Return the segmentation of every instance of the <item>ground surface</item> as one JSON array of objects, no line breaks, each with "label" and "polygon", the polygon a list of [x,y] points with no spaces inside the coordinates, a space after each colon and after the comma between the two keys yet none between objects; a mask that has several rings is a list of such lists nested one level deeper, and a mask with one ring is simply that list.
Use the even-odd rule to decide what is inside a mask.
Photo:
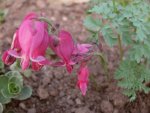
[{"label": "ground surface", "polygon": [[[34,90],[31,98],[27,100],[23,101],[14,101],[6,106],[6,110],[13,110],[17,113],[150,113],[150,95],[139,94],[138,99],[134,102],[130,103],[128,99],[121,94],[121,89],[117,85],[116,81],[113,78],[113,74],[118,62],[118,53],[115,52],[117,48],[110,49],[104,45],[104,52],[108,55],[109,63],[109,70],[110,80],[107,79],[101,66],[98,59],[94,58],[89,62],[91,75],[88,90],[86,96],[82,96],[79,90],[76,86],[76,76],[74,73],[70,75],[64,69],[49,67],[45,67],[42,71],[37,73],[33,73],[32,78],[25,78],[25,84],[31,85]],[[42,0],[15,0],[15,2],[12,0],[7,0],[0,3],[0,9],[3,9],[7,11],[6,19],[4,23],[0,25],[0,31],[1,49],[0,53],[5,50],[9,48],[12,38],[14,32],[20,23],[24,15],[28,12],[34,11],[40,14],[40,13],[44,12],[46,16],[50,19],[55,23],[59,23],[62,28],[67,30],[71,32],[74,38],[75,38],[81,42],[84,42],[88,36],[88,34],[84,28],[82,22],[85,16],[85,11],[88,7],[87,3],[81,4],[70,3],[65,5],[54,4],[50,1],[46,0],[43,3]]]}]

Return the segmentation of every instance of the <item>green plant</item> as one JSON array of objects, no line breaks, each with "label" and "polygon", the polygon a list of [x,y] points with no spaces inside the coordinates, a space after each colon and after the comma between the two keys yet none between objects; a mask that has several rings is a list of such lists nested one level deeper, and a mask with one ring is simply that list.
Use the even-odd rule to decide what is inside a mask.
[{"label": "green plant", "polygon": [[147,84],[150,80],[150,72],[149,68],[148,68],[144,65],[143,64],[139,64],[135,61],[126,60],[122,62],[121,62],[120,66],[117,70],[115,76],[116,74],[115,78],[119,80],[118,85],[123,88],[126,89],[122,92],[129,97],[130,97],[131,101],[134,100],[135,100],[136,96],[136,92],[139,91],[144,91],[144,93],[148,93],[150,90],[150,88],[146,86],[146,82]]},{"label": "green plant", "polygon": [[18,71],[19,72],[26,77],[30,77],[32,74],[32,70],[28,69],[26,70],[22,70],[20,66],[20,62],[18,61],[14,62],[10,67],[10,70],[14,71]]},{"label": "green plant", "polygon": [[[11,102],[12,99],[20,100],[24,100],[30,97],[32,93],[32,91],[31,87],[27,86],[24,86],[23,83],[23,78],[21,74],[17,71],[11,71],[5,72],[4,65],[0,59],[0,71],[4,70],[3,71],[3,72],[0,76],[0,113],[3,111],[3,105],[7,104],[7,103]],[[4,75],[2,74],[5,73]]]},{"label": "green plant", "polygon": [[[107,44],[111,47],[115,46],[113,45],[118,45],[118,47],[120,54],[120,65],[116,72],[116,79],[119,80],[118,84],[123,88],[125,92],[124,94],[130,97],[131,100],[134,100],[136,97],[136,92],[139,91],[149,92],[149,88],[143,83],[148,82],[149,82],[150,73],[148,70],[149,67],[150,51],[150,5],[147,0],[94,0],[94,6],[93,6],[88,10],[88,14],[89,14],[84,21],[84,24],[87,29],[91,32],[92,38],[95,42],[99,42],[100,45],[100,36],[102,36],[106,44]],[[126,53],[124,50],[125,46],[126,48],[127,46],[128,50]],[[140,81],[139,79],[140,76]]]},{"label": "green plant", "polygon": [[23,79],[21,74],[20,76],[20,73],[16,71],[11,71],[5,74],[6,75],[1,75],[0,78],[0,103],[5,104],[9,103],[12,100],[10,99],[23,100],[29,98],[31,96],[32,92],[31,88],[28,86],[24,86],[23,83]]}]

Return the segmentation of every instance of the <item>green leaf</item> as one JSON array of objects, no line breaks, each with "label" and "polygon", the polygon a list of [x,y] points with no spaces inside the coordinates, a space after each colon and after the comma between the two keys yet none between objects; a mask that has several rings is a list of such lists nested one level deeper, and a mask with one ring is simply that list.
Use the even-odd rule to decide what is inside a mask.
[{"label": "green leaf", "polygon": [[22,72],[24,76],[28,78],[31,77],[32,73],[33,72],[29,69],[26,70]]},{"label": "green leaf", "polygon": [[102,29],[101,31],[103,35],[105,41],[108,45],[112,47],[113,46],[116,44],[117,44],[117,37],[109,25],[105,25]]},{"label": "green leaf", "polygon": [[146,81],[150,80],[150,71],[145,65],[141,64],[139,64],[135,61],[125,60],[126,61],[122,61],[120,65],[115,74],[115,77],[118,81],[119,79],[118,85],[124,89],[124,94],[128,96],[131,100],[135,99],[136,96],[136,92],[139,91],[145,91],[143,92],[148,93],[150,90],[150,88],[149,88],[145,85]]},{"label": "green leaf", "polygon": [[10,82],[8,85],[8,90],[10,94],[16,95],[20,93],[21,91],[22,86],[21,86],[18,84],[14,82]]},{"label": "green leaf", "polygon": [[30,97],[31,97],[32,93],[32,88],[28,86],[27,86],[23,87],[23,88],[21,92],[16,98],[16,99],[20,100],[24,100]]},{"label": "green leaf", "polygon": [[8,88],[6,89],[2,89],[1,91],[1,95],[2,93],[3,97],[7,99],[12,98],[16,96],[15,94],[11,94]]},{"label": "green leaf", "polygon": [[0,92],[0,103],[5,104],[9,103],[10,101],[11,103],[11,99],[9,98],[4,97]]},{"label": "green leaf", "polygon": [[122,20],[122,23],[121,21],[120,25],[118,21],[117,29],[116,29],[119,35],[121,36],[123,44],[126,45],[128,45],[132,43],[132,37],[134,36],[134,32],[133,31],[134,28],[131,24],[130,26],[130,22],[125,19],[126,20]]},{"label": "green leaf", "polygon": [[97,32],[91,32],[90,38],[89,36],[87,41],[89,42],[92,42],[98,44],[99,37],[99,33]]},{"label": "green leaf", "polygon": [[20,66],[19,61],[14,62],[11,66],[10,64],[10,69],[13,71],[21,71],[21,70]]},{"label": "green leaf", "polygon": [[137,96],[136,97],[136,92],[133,90],[129,90],[127,89],[123,91],[123,94],[129,97],[131,102],[135,100]]},{"label": "green leaf", "polygon": [[2,61],[0,59],[0,70],[4,68],[4,65]]},{"label": "green leaf", "polygon": [[21,74],[17,71],[10,71],[6,73],[5,76],[7,76],[9,78],[9,82],[15,82],[21,85],[23,85],[23,78]]},{"label": "green leaf", "polygon": [[8,79],[8,77],[4,76],[0,76],[0,91],[3,89],[7,89]]},{"label": "green leaf", "polygon": [[88,15],[84,21],[84,23],[83,23],[86,28],[90,31],[97,32],[99,31],[102,24],[102,21],[99,19],[94,19],[93,17],[89,16]]},{"label": "green leaf", "polygon": [[150,56],[150,43],[148,40],[147,43],[139,43],[137,42],[132,45],[133,47],[129,50],[128,54],[128,58],[131,60],[139,62],[137,63],[141,62],[142,58],[148,58],[149,60]]}]

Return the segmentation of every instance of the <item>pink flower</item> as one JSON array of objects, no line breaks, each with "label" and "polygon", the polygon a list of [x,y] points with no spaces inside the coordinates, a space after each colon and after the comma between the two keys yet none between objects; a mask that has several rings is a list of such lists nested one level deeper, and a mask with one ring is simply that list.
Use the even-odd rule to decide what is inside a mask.
[{"label": "pink flower", "polygon": [[13,39],[12,46],[10,50],[8,50],[8,55],[10,55],[15,58],[20,58],[21,60],[21,66],[23,70],[27,69],[28,68],[30,64],[30,59],[32,62],[32,69],[34,70],[38,70],[46,63],[50,63],[45,57],[44,58],[47,47],[48,47],[49,39],[47,28],[47,24],[44,22],[42,22],[35,19],[39,17],[34,13],[29,13],[24,19],[18,30],[16,32]]},{"label": "pink flower", "polygon": [[73,56],[72,54],[71,60],[76,63],[83,62],[81,61],[86,61],[90,59],[92,55],[92,45],[90,44],[77,44],[75,47],[74,51],[73,52]]},{"label": "pink flower", "polygon": [[83,95],[85,95],[87,90],[88,79],[89,75],[89,71],[87,65],[86,65],[82,63],[80,67],[80,69],[78,73],[78,83],[77,83],[79,88],[80,88],[81,91]]},{"label": "pink flower", "polygon": [[51,48],[57,55],[58,56],[62,59],[63,63],[58,63],[61,65],[65,65],[67,69],[67,70],[70,74],[73,68],[73,66],[71,65],[75,64],[71,61],[71,57],[73,53],[74,49],[74,42],[70,33],[66,31],[63,31],[63,30],[59,32],[58,37],[56,36],[51,36],[50,39],[50,46]]},{"label": "pink flower", "polygon": [[77,44],[76,49],[74,49],[74,54],[81,54],[79,55],[84,54],[86,54],[91,50],[89,49],[93,46],[90,44]]}]

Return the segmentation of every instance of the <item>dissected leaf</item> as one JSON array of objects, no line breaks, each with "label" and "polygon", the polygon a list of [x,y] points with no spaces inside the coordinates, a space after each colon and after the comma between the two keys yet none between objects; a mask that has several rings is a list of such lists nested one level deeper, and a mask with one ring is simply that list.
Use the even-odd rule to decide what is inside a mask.
[{"label": "dissected leaf", "polygon": [[150,44],[147,40],[147,43],[135,43],[131,46],[133,46],[129,51],[128,55],[130,60],[133,60],[138,62],[139,63],[142,59],[143,58],[148,58],[149,60],[150,56]]},{"label": "dissected leaf", "polygon": [[113,46],[117,44],[117,37],[110,26],[109,25],[105,25],[105,27],[103,27],[101,31],[103,35],[105,41],[108,45],[112,47]]},{"label": "dissected leaf", "polygon": [[94,32],[98,32],[100,30],[102,23],[100,19],[94,19],[93,17],[89,16],[88,15],[84,21],[84,26],[90,31]]},{"label": "dissected leaf", "polygon": [[130,97],[131,100],[135,99],[136,96],[135,95],[137,91],[145,91],[143,92],[148,93],[150,90],[149,86],[148,88],[144,83],[147,81],[150,81],[150,70],[143,65],[141,64],[139,64],[135,61],[126,60],[122,62],[117,70],[115,74],[115,78],[119,80],[118,85],[124,89],[125,91],[124,95],[125,94]]}]

